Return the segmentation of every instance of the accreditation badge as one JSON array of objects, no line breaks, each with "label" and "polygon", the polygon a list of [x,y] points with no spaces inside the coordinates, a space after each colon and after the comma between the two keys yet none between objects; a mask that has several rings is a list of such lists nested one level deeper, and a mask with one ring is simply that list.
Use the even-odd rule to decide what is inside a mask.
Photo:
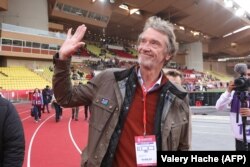
[{"label": "accreditation badge", "polygon": [[157,164],[157,155],[156,140],[155,135],[149,135],[145,136],[135,136],[135,142],[136,158],[137,166],[156,166]]}]

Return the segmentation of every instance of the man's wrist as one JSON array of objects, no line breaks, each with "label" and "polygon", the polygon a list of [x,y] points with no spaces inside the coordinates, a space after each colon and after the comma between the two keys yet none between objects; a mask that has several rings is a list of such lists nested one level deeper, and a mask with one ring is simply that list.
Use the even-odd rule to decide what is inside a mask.
[{"label": "man's wrist", "polygon": [[59,50],[58,55],[59,59],[62,60],[67,60],[67,56],[63,55]]},{"label": "man's wrist", "polygon": [[59,53],[57,52],[53,57],[53,64],[56,64],[56,60],[59,60]]},{"label": "man's wrist", "polygon": [[[67,63],[65,64],[70,64],[71,60],[71,57],[65,60],[60,59],[59,52],[57,52],[53,57],[53,62],[54,66],[56,64],[62,64],[64,67],[63,63],[64,64]],[[56,63],[59,62],[61,63]]]}]

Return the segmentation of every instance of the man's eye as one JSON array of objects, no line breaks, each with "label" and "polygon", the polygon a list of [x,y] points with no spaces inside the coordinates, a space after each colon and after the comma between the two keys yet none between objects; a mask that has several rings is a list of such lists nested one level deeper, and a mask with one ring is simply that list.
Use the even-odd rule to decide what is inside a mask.
[{"label": "man's eye", "polygon": [[155,41],[151,41],[151,44],[154,46],[159,46],[159,42]]},{"label": "man's eye", "polygon": [[139,42],[141,43],[145,43],[147,41],[143,39]]}]

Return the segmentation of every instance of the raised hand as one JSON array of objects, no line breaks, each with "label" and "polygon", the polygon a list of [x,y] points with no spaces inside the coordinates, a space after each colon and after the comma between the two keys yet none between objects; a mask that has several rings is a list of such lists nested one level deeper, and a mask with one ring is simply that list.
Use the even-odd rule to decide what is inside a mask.
[{"label": "raised hand", "polygon": [[76,52],[79,48],[85,44],[82,40],[87,29],[85,25],[82,25],[78,27],[73,35],[72,34],[72,28],[69,29],[67,33],[67,36],[59,51],[59,59],[64,60],[65,60],[72,56],[72,54]]}]

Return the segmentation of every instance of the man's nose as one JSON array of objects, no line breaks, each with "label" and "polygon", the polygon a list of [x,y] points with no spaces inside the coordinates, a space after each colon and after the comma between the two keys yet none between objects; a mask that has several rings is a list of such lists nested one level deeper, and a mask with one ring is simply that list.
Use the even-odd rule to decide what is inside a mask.
[{"label": "man's nose", "polygon": [[150,50],[150,47],[149,42],[144,42],[146,43],[142,43],[140,46],[141,49],[146,50]]}]

